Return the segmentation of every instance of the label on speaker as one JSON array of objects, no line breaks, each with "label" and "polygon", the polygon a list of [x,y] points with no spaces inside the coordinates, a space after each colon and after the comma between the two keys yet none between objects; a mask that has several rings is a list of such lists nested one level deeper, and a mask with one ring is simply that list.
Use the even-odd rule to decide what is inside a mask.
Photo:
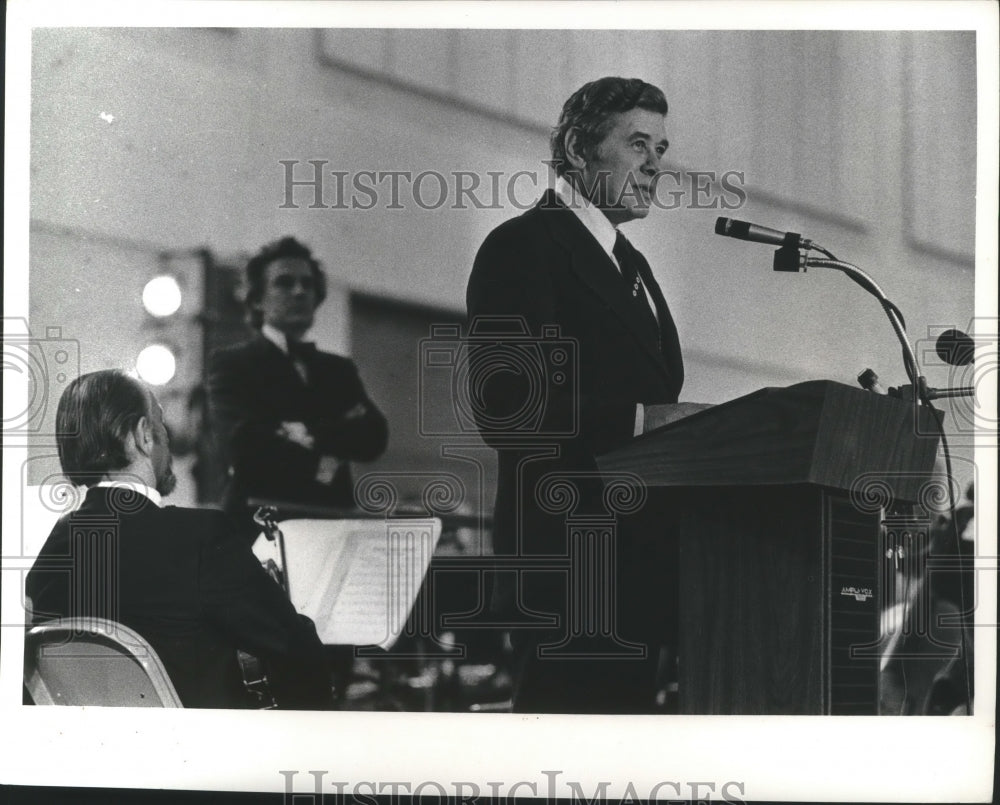
[{"label": "label on speaker", "polygon": [[854,597],[855,600],[859,602],[864,602],[873,597],[872,587],[843,586],[840,593],[843,596]]}]

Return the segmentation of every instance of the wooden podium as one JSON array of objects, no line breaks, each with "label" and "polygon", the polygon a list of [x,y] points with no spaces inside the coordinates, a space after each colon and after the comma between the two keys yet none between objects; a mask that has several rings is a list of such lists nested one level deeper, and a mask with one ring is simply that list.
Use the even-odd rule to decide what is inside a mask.
[{"label": "wooden podium", "polygon": [[679,693],[682,714],[877,714],[883,561],[880,546],[881,513],[890,505],[920,500],[928,491],[938,445],[937,423],[930,409],[829,381],[812,381],[784,388],[769,388],[672,422],[597,460],[602,473],[629,472],[676,500],[680,530],[680,582]]}]

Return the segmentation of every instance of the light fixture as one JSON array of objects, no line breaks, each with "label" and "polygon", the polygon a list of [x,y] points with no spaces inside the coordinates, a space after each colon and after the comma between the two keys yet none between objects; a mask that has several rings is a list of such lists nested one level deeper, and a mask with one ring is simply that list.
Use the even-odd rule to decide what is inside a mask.
[{"label": "light fixture", "polygon": [[145,308],[151,315],[161,318],[169,316],[177,312],[181,306],[182,296],[180,287],[175,277],[168,274],[163,274],[150,279],[146,284],[142,293],[142,301]]},{"label": "light fixture", "polygon": [[140,352],[136,360],[136,370],[141,379],[152,385],[159,386],[168,383],[174,376],[176,372],[176,358],[172,349],[164,344],[155,343],[147,346]]}]

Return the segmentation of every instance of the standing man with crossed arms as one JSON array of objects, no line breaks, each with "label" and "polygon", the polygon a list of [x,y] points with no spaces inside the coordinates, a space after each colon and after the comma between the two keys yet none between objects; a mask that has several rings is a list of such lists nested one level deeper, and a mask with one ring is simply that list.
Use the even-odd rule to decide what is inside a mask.
[{"label": "standing man with crossed arms", "polygon": [[230,474],[224,501],[225,510],[249,524],[247,499],[253,497],[345,509],[355,506],[350,461],[369,461],[379,457],[386,447],[388,435],[387,421],[366,393],[354,363],[348,358],[318,350],[315,344],[303,341],[326,294],[325,276],[309,248],[288,236],[264,247],[248,262],[246,303],[249,321],[258,332],[246,342],[218,351],[210,361],[208,384],[209,408],[215,436],[229,463]]}]

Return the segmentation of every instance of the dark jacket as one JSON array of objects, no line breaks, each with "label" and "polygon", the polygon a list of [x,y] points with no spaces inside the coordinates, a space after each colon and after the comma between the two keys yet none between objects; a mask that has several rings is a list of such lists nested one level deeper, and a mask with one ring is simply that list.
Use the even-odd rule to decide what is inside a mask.
[{"label": "dark jacket", "polygon": [[[629,288],[614,263],[580,220],[549,191],[537,206],[492,230],[479,250],[467,288],[472,388],[468,391],[483,440],[498,449],[498,487],[494,518],[495,552],[543,561],[552,556],[552,570],[498,574],[493,597],[495,609],[514,625],[539,626],[538,612],[555,615],[557,626],[550,634],[532,628],[524,632],[530,642],[558,640],[574,615],[564,558],[569,554],[569,532],[585,519],[614,516],[615,541],[614,610],[618,629],[625,639],[644,642],[662,638],[675,611],[671,574],[677,571],[670,526],[654,496],[634,514],[610,511],[594,457],[626,444],[634,436],[636,404],[676,403],[685,375],[676,329],[665,299],[644,258],[634,248],[631,255],[656,306],[659,324],[636,313]],[[574,504],[549,482],[561,476],[576,488]],[[522,338],[497,335],[503,328],[526,331]],[[511,370],[519,353],[525,357],[519,369]],[[601,705],[592,699],[587,710],[600,712]],[[569,359],[559,364],[560,350],[566,350]],[[550,683],[557,696],[561,682]],[[492,317],[508,317],[507,324]]]},{"label": "dark jacket", "polygon": [[311,620],[297,613],[281,588],[268,576],[223,512],[166,506],[161,509],[143,495],[121,488],[90,488],[80,508],[58,520],[26,579],[26,592],[32,601],[31,624],[61,617],[101,617],[125,624],[143,636],[157,652],[185,707],[239,708],[248,704],[237,659],[237,648],[253,654],[267,664],[274,696],[282,708],[322,708],[330,705],[330,687],[322,647]]},{"label": "dark jacket", "polygon": [[[353,507],[353,484],[348,461],[369,461],[378,457],[386,447],[388,436],[387,421],[366,393],[354,364],[350,359],[316,350],[303,359],[308,371],[308,383],[303,381],[290,358],[260,334],[249,341],[217,352],[210,362],[208,384],[210,421],[216,442],[233,469],[225,498],[225,509],[233,515],[243,515],[248,496],[344,508]],[[303,422],[317,441],[311,450],[276,435],[281,422]],[[315,481],[321,455],[330,455],[344,461],[330,485]],[[360,404],[365,408],[361,416],[346,418],[346,414]]]}]

